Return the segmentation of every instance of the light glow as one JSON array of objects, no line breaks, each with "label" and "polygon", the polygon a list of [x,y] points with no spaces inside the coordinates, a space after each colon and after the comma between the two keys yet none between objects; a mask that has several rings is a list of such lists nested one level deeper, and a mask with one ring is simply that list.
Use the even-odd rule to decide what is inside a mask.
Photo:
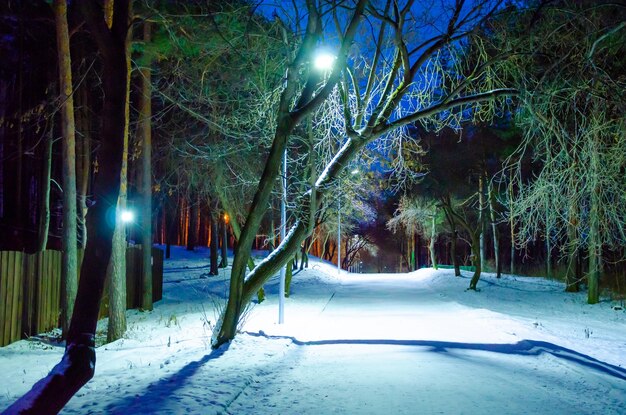
[{"label": "light glow", "polygon": [[322,71],[333,69],[332,68],[336,59],[336,56],[328,52],[324,51],[317,52],[313,62],[315,69]]},{"label": "light glow", "polygon": [[123,210],[120,215],[120,218],[122,222],[128,223],[133,221],[134,219],[134,212],[133,212],[129,210]]}]

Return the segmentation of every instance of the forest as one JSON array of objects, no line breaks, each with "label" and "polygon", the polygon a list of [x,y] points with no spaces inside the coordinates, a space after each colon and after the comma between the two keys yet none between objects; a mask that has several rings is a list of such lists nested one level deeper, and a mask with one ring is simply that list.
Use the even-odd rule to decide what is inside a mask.
[{"label": "forest", "polygon": [[[163,245],[169,259],[171,246],[208,247],[211,275],[229,266],[228,298],[212,331],[211,346],[216,349],[234,339],[250,302],[263,302],[265,283],[280,271],[288,294],[293,272],[308,266],[309,254],[353,272],[406,272],[429,266],[471,271],[468,290],[479,290],[482,272],[540,276],[562,281],[567,292],[585,291],[589,305],[607,298],[625,301],[626,273],[626,7],[618,2],[547,0],[316,0],[275,2],[243,0],[173,2],[156,0],[4,1],[0,7],[0,250],[33,254],[50,250],[61,251],[60,313],[58,323],[66,348],[61,362],[5,413],[57,413],[94,374],[96,328],[103,298],[107,300],[108,343],[124,337],[126,330],[126,249],[141,246],[140,310],[153,310],[152,245]],[[11,290],[11,281],[1,283],[0,302]],[[271,253],[261,260],[253,255],[262,249]]]}]

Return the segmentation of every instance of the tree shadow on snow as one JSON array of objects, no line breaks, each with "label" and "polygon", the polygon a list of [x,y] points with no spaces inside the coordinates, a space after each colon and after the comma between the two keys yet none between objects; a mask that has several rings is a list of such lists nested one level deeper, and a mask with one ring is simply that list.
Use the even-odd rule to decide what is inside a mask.
[{"label": "tree shadow on snow", "polygon": [[[163,408],[167,402],[171,404],[171,398],[174,393],[185,385],[198,371],[203,366],[211,360],[216,359],[223,355],[230,348],[228,343],[204,356],[199,360],[190,362],[179,370],[172,374],[156,381],[147,386],[145,391],[141,394],[128,395],[112,404],[108,405],[106,409],[108,414],[126,414],[130,413],[139,414],[144,414],[153,413],[153,408]],[[221,406],[217,401],[215,404]]]},{"label": "tree shadow on snow", "polygon": [[404,346],[413,346],[429,348],[429,351],[437,353],[446,353],[450,350],[474,350],[513,355],[530,356],[538,356],[544,353],[551,355],[557,358],[566,360],[622,380],[626,380],[626,369],[621,367],[604,362],[576,351],[549,342],[532,340],[522,340],[514,344],[482,343],[469,343],[423,340],[366,339],[345,339],[302,341],[290,336],[272,336],[261,331],[257,333],[243,332],[251,336],[264,337],[270,339],[287,339],[299,346],[350,345],[381,345]]}]

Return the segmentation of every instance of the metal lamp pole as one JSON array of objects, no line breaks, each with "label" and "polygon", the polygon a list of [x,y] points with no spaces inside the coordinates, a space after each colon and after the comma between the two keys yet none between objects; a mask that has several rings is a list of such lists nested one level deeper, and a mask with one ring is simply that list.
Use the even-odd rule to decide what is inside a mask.
[{"label": "metal lamp pole", "polygon": [[338,255],[337,266],[337,271],[339,276],[341,273],[341,202],[339,198],[338,203],[338,222],[337,245],[338,243],[337,249]]},{"label": "metal lamp pole", "polygon": [[[283,164],[282,187],[283,192],[281,200],[281,221],[280,232],[281,244],[285,240],[286,234],[286,210],[287,188],[287,150],[285,149],[283,157]],[[279,314],[278,323],[283,325],[284,321],[285,291],[286,265],[280,270],[279,295]]]}]

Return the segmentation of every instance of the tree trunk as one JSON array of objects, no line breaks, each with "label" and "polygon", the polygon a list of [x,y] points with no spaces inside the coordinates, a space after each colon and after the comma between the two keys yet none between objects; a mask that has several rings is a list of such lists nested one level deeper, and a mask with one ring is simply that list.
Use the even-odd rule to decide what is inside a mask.
[{"label": "tree trunk", "polygon": [[61,99],[62,127],[63,137],[62,141],[63,155],[63,223],[61,284],[62,288],[61,305],[61,325],[63,337],[67,335],[73,310],[77,289],[78,268],[77,241],[76,175],[75,164],[76,153],[75,148],[75,125],[70,50],[69,36],[67,18],[67,4],[65,0],[54,0],[54,7],[59,68],[59,80]]},{"label": "tree trunk", "polygon": [[217,215],[212,215],[211,220],[211,231],[210,254],[210,265],[211,275],[218,275],[219,273],[218,255],[219,245],[219,229]]},{"label": "tree trunk", "polygon": [[[460,270],[460,266],[457,252],[458,246],[457,247],[458,238],[458,231],[456,226],[456,222],[454,216],[450,214],[451,206],[449,209],[444,203],[443,207],[444,213],[450,227],[452,235],[451,238],[451,254],[454,267],[454,272],[457,277],[461,276]],[[445,196],[444,201],[450,206],[450,200],[449,196]]]},{"label": "tree trunk", "polygon": [[416,244],[415,248],[416,264],[417,269],[419,269],[422,265],[421,257],[422,243],[422,239],[419,234],[416,234]]},{"label": "tree trunk", "polygon": [[309,261],[308,254],[308,248],[310,245],[310,238],[307,238],[304,243],[301,247],[301,257],[299,270],[303,270],[305,267],[308,268],[308,259]]},{"label": "tree trunk", "polygon": [[[237,217],[236,212],[228,197],[224,191],[222,172],[218,169],[216,169],[215,178],[217,184],[216,186],[217,190],[216,192],[220,203],[225,213],[228,217],[232,228],[233,235],[235,240],[235,244],[238,245],[241,233],[241,229]],[[250,257],[248,261],[248,267],[250,271],[254,268],[254,260]]]},{"label": "tree trunk", "polygon": [[480,260],[483,265],[486,258],[485,229],[485,222],[486,217],[485,213],[486,209],[485,194],[485,187],[484,183],[485,179],[484,173],[482,170],[479,175],[479,187],[478,191],[479,203],[479,215],[478,215],[480,234],[479,238],[480,252]]},{"label": "tree trunk", "polygon": [[500,249],[500,238],[497,226],[496,219],[496,203],[495,192],[493,186],[490,181],[488,188],[489,208],[491,225],[492,229],[494,250],[494,257],[496,272],[496,277],[501,279],[501,272]]},{"label": "tree trunk", "polygon": [[87,199],[91,166],[90,123],[90,114],[87,109],[88,103],[88,88],[84,83],[79,86],[77,97],[78,104],[77,107],[76,120],[77,128],[80,133],[77,139],[77,158],[76,162],[77,178],[77,192],[78,214],[77,224],[78,230],[78,247],[83,250],[86,246],[87,238],[86,217],[88,208]]},{"label": "tree trunk", "polygon": [[460,277],[461,276],[459,259],[458,256],[457,252],[458,232],[455,228],[452,232],[451,249],[451,253],[453,264],[454,269],[454,273],[456,277]]},{"label": "tree trunk", "polygon": [[552,254],[551,256],[552,248],[551,231],[551,227],[546,220],[546,233],[545,237],[546,259],[546,276],[550,279],[552,276]]},{"label": "tree trunk", "polygon": [[[408,230],[406,237],[406,259],[407,267],[406,272],[410,272],[414,270],[414,261],[415,259],[413,253],[413,230]],[[399,272],[402,272],[402,266],[400,265]],[[404,248],[400,249],[403,250]]]},{"label": "tree trunk", "polygon": [[513,176],[512,171],[509,178],[509,187],[508,191],[509,201],[509,210],[510,220],[509,224],[510,228],[510,237],[511,241],[510,250],[510,265],[509,270],[510,274],[515,274],[515,225],[513,216],[512,212],[513,196]]},{"label": "tree trunk", "polygon": [[471,240],[472,262],[475,268],[474,274],[471,279],[469,289],[472,290],[477,290],[477,284],[480,278],[482,268],[482,264],[480,258],[480,224],[477,229],[473,229],[464,217],[456,212],[452,206],[449,198],[446,198],[442,201],[444,202],[442,207],[447,210],[447,215],[455,219],[455,223],[459,223],[468,233]]},{"label": "tree trunk", "polygon": [[431,259],[431,263],[433,268],[436,270],[438,269],[436,254],[435,248],[436,232],[436,219],[435,215],[433,215],[431,221],[432,219],[431,228],[431,235],[429,243],[429,248]]},{"label": "tree trunk", "polygon": [[103,60],[103,81],[104,103],[102,113],[102,142],[100,150],[100,169],[94,191],[95,204],[90,210],[87,218],[89,236],[82,267],[75,306],[67,338],[65,352],[61,361],[52,369],[48,375],[36,383],[31,390],[5,410],[5,414],[31,413],[36,414],[56,414],[87,381],[93,377],[95,366],[95,333],[101,297],[111,250],[113,229],[107,220],[108,212],[114,208],[118,196],[124,132],[126,97],[126,64],[125,39],[129,24],[128,1],[116,0],[113,27],[109,30],[104,23],[103,15],[95,0],[89,1],[85,0],[78,3],[98,44]]},{"label": "tree trunk", "polygon": [[196,202],[195,191],[190,191],[188,196],[189,200],[187,204],[187,214],[188,220],[185,222],[187,226],[186,251],[193,251],[197,243],[197,235],[196,231],[197,227],[197,213],[198,205]]},{"label": "tree trunk", "polygon": [[[590,197],[589,224],[589,237],[588,252],[589,256],[588,285],[588,304],[595,304],[599,302],[599,278],[601,267],[602,243],[600,237],[600,219],[599,178],[597,174],[591,174],[592,182],[590,188],[591,192]],[[591,144],[594,148],[589,152],[591,156],[591,162],[589,167],[593,173],[599,171],[598,164],[602,161],[598,160],[597,141],[595,135]]]},{"label": "tree trunk", "polygon": [[225,268],[228,266],[228,218],[227,213],[223,212],[220,223],[221,227],[221,260],[220,267]]},{"label": "tree trunk", "polygon": [[578,268],[578,258],[579,246],[577,234],[577,229],[574,223],[578,221],[577,214],[574,214],[577,210],[575,207],[572,209],[573,202],[570,206],[570,214],[567,226],[567,233],[568,239],[567,243],[568,253],[568,257],[566,275],[566,292],[579,292],[580,287],[579,280],[579,276],[577,272]]},{"label": "tree trunk", "polygon": [[37,251],[41,252],[45,250],[47,245],[50,220],[50,212],[51,170],[52,162],[53,126],[49,125],[49,130],[45,138],[45,145],[43,155],[43,164],[41,184],[41,206],[39,216],[38,244]]},{"label": "tree trunk", "polygon": [[121,219],[121,212],[125,210],[127,206],[128,166],[129,131],[129,106],[131,67],[131,52],[130,45],[132,41],[132,31],[128,31],[125,43],[126,84],[124,115],[124,129],[122,155],[122,162],[120,172],[120,187],[116,212],[112,251],[108,269],[108,291],[109,299],[107,341],[111,342],[123,337],[127,329],[126,315],[127,303],[126,270],[126,225]]},{"label": "tree trunk", "polygon": [[165,219],[166,223],[165,228],[166,236],[165,234],[166,243],[166,247],[165,258],[169,259],[171,255],[171,248],[172,240],[174,229],[176,213],[173,208],[172,195],[167,194],[166,198],[165,207]]},{"label": "tree trunk", "polygon": [[480,250],[479,236],[476,234],[479,233],[474,231],[470,233],[472,241],[471,245],[472,247],[472,255],[473,259],[472,262],[475,268],[474,274],[471,279],[469,289],[472,290],[476,290],[477,286],[481,273],[482,264],[479,250]]},{"label": "tree trunk", "polygon": [[[142,141],[142,153],[141,157],[142,167],[141,185],[142,207],[141,222],[142,258],[142,294],[141,309],[146,310],[153,310],[152,275],[152,169],[151,158],[152,151],[151,120],[152,115],[151,100],[151,61],[147,59],[144,66],[140,69],[141,83],[141,89],[139,113],[139,130]],[[151,23],[146,20],[143,26],[143,39],[145,45],[151,41]]]},{"label": "tree trunk", "polygon": [[285,274],[285,297],[289,297],[290,295],[290,287],[293,275],[293,258],[287,262]]}]

